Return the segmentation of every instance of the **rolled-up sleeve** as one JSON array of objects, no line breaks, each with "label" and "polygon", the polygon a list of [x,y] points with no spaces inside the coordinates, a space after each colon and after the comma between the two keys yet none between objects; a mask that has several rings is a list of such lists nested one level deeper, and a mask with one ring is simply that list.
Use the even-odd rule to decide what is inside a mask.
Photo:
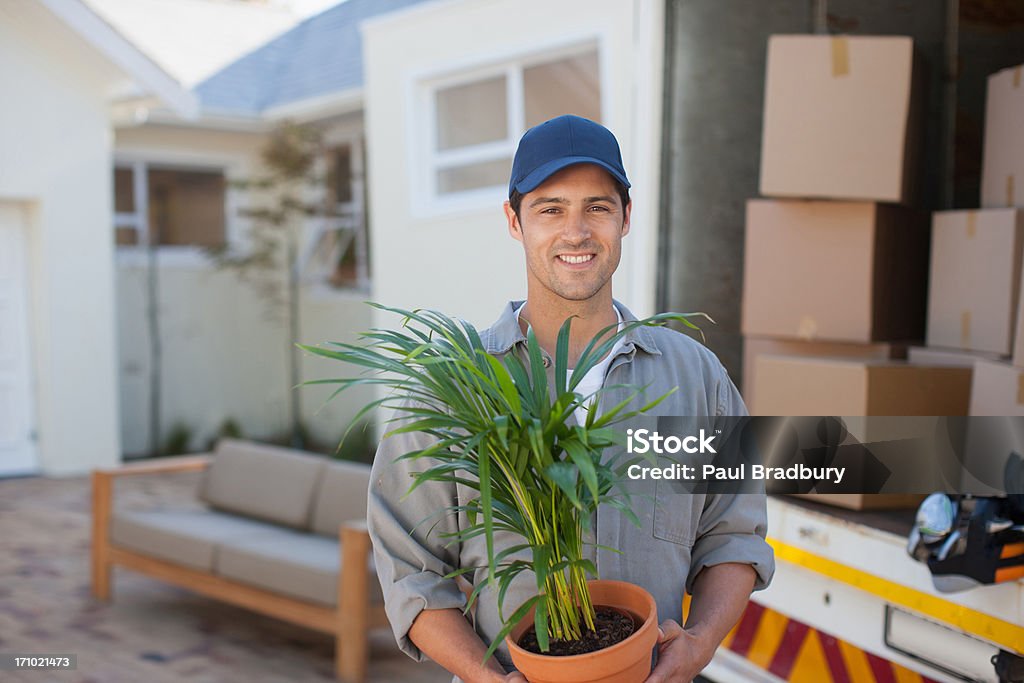
[{"label": "rolled-up sleeve", "polygon": [[[692,550],[690,570],[687,577],[686,590],[692,593],[693,583],[703,568],[726,563],[750,564],[757,574],[754,590],[766,588],[773,577],[775,566],[773,550],[766,540],[767,528],[766,497],[764,493],[713,494],[707,497]],[[719,418],[740,417],[748,414],[745,404],[724,368],[720,368],[717,392],[717,414]]]},{"label": "rolled-up sleeve", "polygon": [[458,501],[455,483],[426,482],[404,498],[413,481],[412,474],[437,463],[428,459],[398,460],[403,454],[427,447],[432,439],[424,433],[385,434],[375,456],[368,495],[367,524],[373,547],[376,570],[383,592],[386,613],[400,649],[419,662],[425,657],[408,637],[409,629],[422,610],[430,609],[463,608],[467,601],[455,579],[443,578],[458,565],[458,543],[446,547],[448,540],[444,534],[456,530],[456,513],[448,511]]},{"label": "rolled-up sleeve", "polygon": [[774,573],[774,557],[772,549],[765,540],[767,526],[765,496],[761,494],[722,494],[708,497],[700,523],[697,537],[692,549],[691,564],[686,584],[687,592],[692,593],[693,584],[700,571],[707,567],[727,563],[750,564],[757,574],[754,590],[759,590],[767,587]]}]

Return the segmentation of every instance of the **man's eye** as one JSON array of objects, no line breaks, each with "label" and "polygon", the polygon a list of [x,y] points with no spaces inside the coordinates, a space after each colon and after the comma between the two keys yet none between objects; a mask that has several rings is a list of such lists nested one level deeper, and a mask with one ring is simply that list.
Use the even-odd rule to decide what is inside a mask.
[{"label": "man's eye", "polygon": [[558,212],[558,209],[554,207],[549,207],[544,209],[540,212],[543,214],[553,214]]},{"label": "man's eye", "polygon": [[590,207],[592,211],[606,212],[609,210],[606,206],[600,205],[595,205]]}]

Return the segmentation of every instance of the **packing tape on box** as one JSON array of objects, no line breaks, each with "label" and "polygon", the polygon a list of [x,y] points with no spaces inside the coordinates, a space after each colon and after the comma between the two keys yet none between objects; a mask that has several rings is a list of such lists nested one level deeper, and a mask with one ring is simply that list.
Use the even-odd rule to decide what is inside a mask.
[{"label": "packing tape on box", "polygon": [[1024,405],[1024,373],[1019,372],[1018,375],[1017,400],[1017,405]]},{"label": "packing tape on box", "polygon": [[848,39],[843,36],[836,36],[831,39],[831,49],[832,57],[831,64],[833,77],[845,76],[849,74],[849,50]]},{"label": "packing tape on box", "polygon": [[967,211],[966,230],[967,237],[970,239],[974,237],[976,233],[977,216],[975,211]]},{"label": "packing tape on box", "polygon": [[961,347],[968,348],[970,344],[971,320],[971,314],[970,310],[964,310],[961,315],[961,326],[960,337]]},{"label": "packing tape on box", "polygon": [[797,337],[804,340],[813,340],[817,335],[817,324],[815,319],[813,316],[805,315],[800,320],[797,331]]}]

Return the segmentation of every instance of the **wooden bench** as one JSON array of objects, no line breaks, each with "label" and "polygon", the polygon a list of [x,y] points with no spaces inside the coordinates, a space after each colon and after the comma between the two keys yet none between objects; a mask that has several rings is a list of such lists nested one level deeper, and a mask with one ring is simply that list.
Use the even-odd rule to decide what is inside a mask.
[{"label": "wooden bench", "polygon": [[[105,601],[111,598],[112,567],[120,566],[187,589],[200,594],[335,636],[336,644],[336,675],[340,679],[357,683],[365,680],[368,661],[368,629],[388,626],[382,603],[373,604],[370,597],[378,583],[370,568],[371,546],[364,519],[345,521],[339,525],[337,542],[341,569],[338,573],[336,607],[321,601],[299,598],[182,563],[116,542],[110,531],[117,514],[114,504],[114,482],[122,477],[206,471],[219,456],[205,455],[159,459],[92,472],[93,509],[92,546],[92,591],[95,597]],[[236,461],[239,451],[249,447],[243,442],[232,441]],[[282,533],[301,534],[300,530],[288,529]],[[269,447],[258,445],[264,456]],[[325,467],[331,467],[330,461],[322,459]]]}]

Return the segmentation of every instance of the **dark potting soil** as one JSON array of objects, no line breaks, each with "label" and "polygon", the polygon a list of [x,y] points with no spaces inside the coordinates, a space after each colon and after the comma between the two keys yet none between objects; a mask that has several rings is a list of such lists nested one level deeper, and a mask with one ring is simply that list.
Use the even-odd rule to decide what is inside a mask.
[{"label": "dark potting soil", "polygon": [[638,628],[634,618],[626,612],[614,608],[596,607],[595,631],[585,631],[581,639],[568,641],[551,639],[549,651],[542,653],[537,642],[535,627],[528,629],[519,641],[518,645],[529,652],[554,656],[565,656],[589,653],[609,647],[628,638]]}]

